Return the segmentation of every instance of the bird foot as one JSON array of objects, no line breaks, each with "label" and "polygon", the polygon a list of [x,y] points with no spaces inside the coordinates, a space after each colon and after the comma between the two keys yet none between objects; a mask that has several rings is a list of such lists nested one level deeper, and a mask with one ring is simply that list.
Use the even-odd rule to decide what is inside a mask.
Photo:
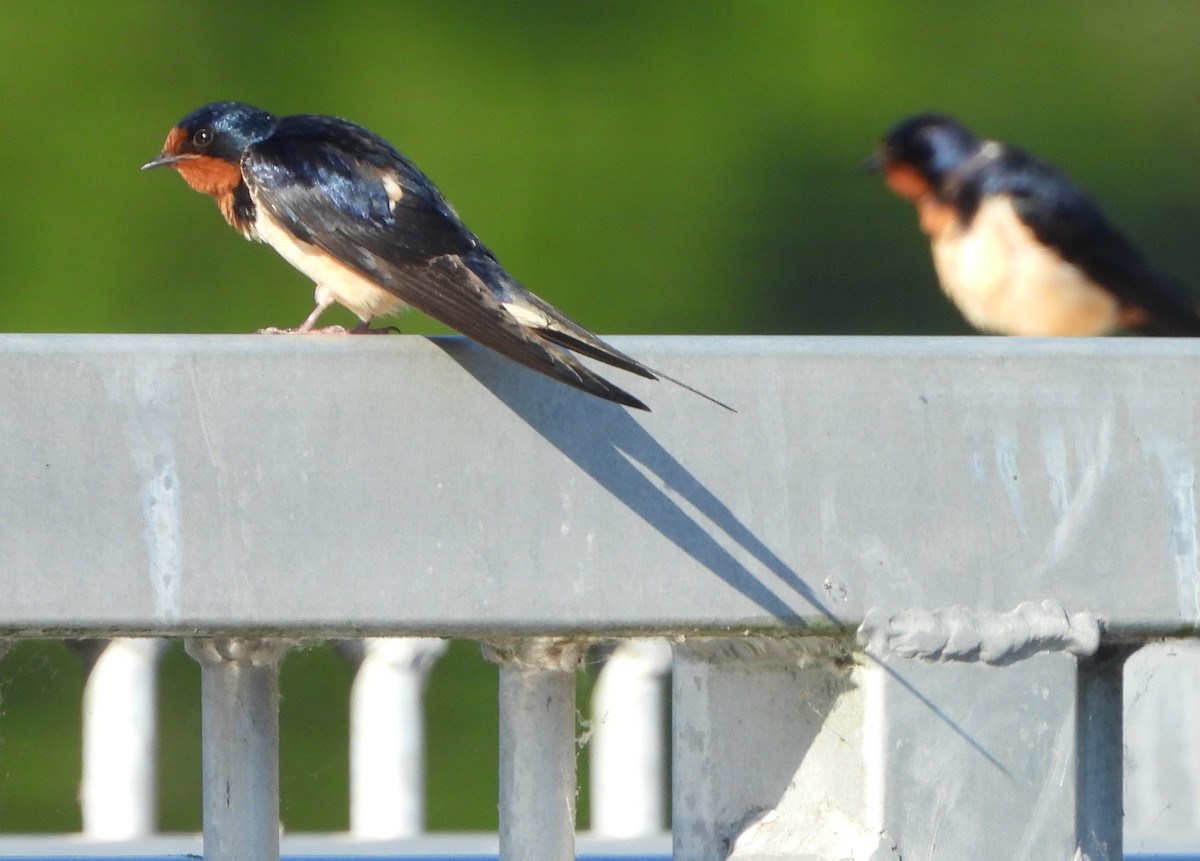
[{"label": "bird foot", "polygon": [[354,329],[350,331],[350,334],[361,335],[384,335],[394,333],[400,335],[401,331],[397,326],[391,325],[378,328],[370,328],[369,321],[361,324]]},{"label": "bird foot", "polygon": [[370,328],[369,321],[362,323],[353,329],[348,329],[339,325],[323,327],[307,327],[303,325],[293,328],[267,327],[256,330],[258,334],[331,334],[354,335],[384,335],[393,333],[400,334],[400,329],[395,326],[389,326],[378,328]]},{"label": "bird foot", "polygon": [[313,328],[296,327],[292,328],[267,327],[257,330],[257,334],[351,334],[352,332],[344,327],[339,325],[325,327]]}]

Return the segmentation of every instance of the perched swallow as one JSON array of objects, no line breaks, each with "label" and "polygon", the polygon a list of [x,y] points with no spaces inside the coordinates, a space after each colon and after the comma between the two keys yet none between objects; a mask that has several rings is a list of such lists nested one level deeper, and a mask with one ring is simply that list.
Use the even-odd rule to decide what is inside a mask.
[{"label": "perched swallow", "polygon": [[1080,189],[1058,171],[1021,150],[995,140],[980,141],[963,124],[943,115],[923,114],[903,120],[888,132],[869,164],[882,171],[891,190],[916,204],[921,228],[931,237],[934,265],[942,288],[971,324],[982,330],[1003,334],[1033,336],[1094,336],[1125,328],[1153,335],[1200,336],[1200,316],[1182,285],[1152,267],[1138,248],[1114,227]]},{"label": "perched swallow", "polygon": [[521,364],[600,398],[641,410],[649,409],[642,401],[589,370],[567,349],[648,379],[666,379],[730,410],[726,405],[618,351],[518,283],[460,219],[435,186],[413,163],[373,132],[345,120],[321,115],[275,116],[251,105],[229,101],[208,104],[187,115],[169,133],[161,153],[141,168],[173,167],[194,190],[213,196],[227,222],[246,238],[270,244],[285,260],[316,282],[316,309],[292,332],[341,331],[340,327],[314,330],[317,319],[335,301],[350,309],[363,322],[354,332],[368,332],[372,318],[412,307]]}]

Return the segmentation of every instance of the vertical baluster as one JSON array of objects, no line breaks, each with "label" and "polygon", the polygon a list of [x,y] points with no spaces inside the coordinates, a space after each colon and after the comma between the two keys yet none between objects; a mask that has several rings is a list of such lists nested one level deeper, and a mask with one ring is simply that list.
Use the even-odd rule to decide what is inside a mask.
[{"label": "vertical baluster", "polygon": [[192,639],[187,645],[188,653],[202,665],[202,699],[204,854],[207,861],[276,861],[279,857],[278,700],[279,667],[287,647],[283,641],[251,638]]},{"label": "vertical baluster", "polygon": [[391,839],[417,836],[425,825],[423,693],[428,672],[447,647],[445,640],[429,638],[373,638],[362,641],[362,657],[351,691],[350,728],[350,791],[351,797],[350,828],[354,836],[375,839]]},{"label": "vertical baluster", "polygon": [[128,840],[152,834],[155,824],[156,715],[157,665],[166,643],[162,640],[147,638],[117,638],[105,643],[91,665],[83,693],[83,770],[80,793],[84,835],[100,840]]},{"label": "vertical baluster", "polygon": [[632,639],[620,642],[605,662],[593,692],[590,750],[591,804],[591,831],[596,836],[610,838],[643,837],[660,833],[665,827],[664,804],[665,776],[664,727],[665,679],[670,669],[672,657],[669,643],[655,639]]},{"label": "vertical baluster", "polygon": [[1084,857],[1097,861],[1119,861],[1123,856],[1123,767],[1124,749],[1123,726],[1123,668],[1126,660],[1137,647],[1120,644],[1101,647],[1095,654],[1078,660],[1076,715],[1076,826],[1078,845]]},{"label": "vertical baluster", "polygon": [[1124,841],[1127,848],[1144,850],[1148,840],[1155,844],[1198,837],[1200,818],[1200,741],[1191,730],[1191,718],[1200,712],[1200,641],[1179,639],[1142,646],[1124,665],[1124,728],[1126,768],[1124,794]]},{"label": "vertical baluster", "polygon": [[531,639],[509,644],[488,644],[484,653],[500,665],[499,694],[499,794],[500,822],[499,844],[501,861],[573,861],[576,784],[575,751],[575,680],[585,649],[585,643],[546,639]]}]

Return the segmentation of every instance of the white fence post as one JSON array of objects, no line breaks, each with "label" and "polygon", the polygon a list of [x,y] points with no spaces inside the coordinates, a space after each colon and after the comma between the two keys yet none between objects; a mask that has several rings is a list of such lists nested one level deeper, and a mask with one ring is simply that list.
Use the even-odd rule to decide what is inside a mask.
[{"label": "white fence post", "polygon": [[80,792],[84,836],[100,840],[128,840],[152,834],[155,826],[157,679],[158,661],[166,645],[164,640],[148,638],[118,638],[107,642],[90,666],[83,694],[82,778]]},{"label": "white fence post", "polygon": [[187,652],[202,665],[203,804],[205,861],[276,861],[279,857],[278,701],[279,668],[287,647],[283,641],[245,638],[195,639],[187,641]]},{"label": "white fence post", "polygon": [[623,639],[607,658],[593,689],[590,748],[590,819],[592,836],[607,838],[632,838],[659,834],[665,827],[664,803],[666,758],[664,740],[666,678],[670,670],[672,657],[670,645],[662,639]]},{"label": "white fence post", "polygon": [[582,642],[568,640],[532,639],[509,644],[485,644],[485,656],[500,664],[499,693],[499,844],[501,861],[572,861],[575,857],[574,833],[576,788],[575,745],[575,681],[586,647]]},{"label": "white fence post", "polygon": [[372,638],[362,641],[362,657],[351,690],[350,721],[350,830],[357,838],[392,839],[417,836],[423,830],[425,817],[423,692],[428,671],[447,648],[446,640],[430,638]]}]

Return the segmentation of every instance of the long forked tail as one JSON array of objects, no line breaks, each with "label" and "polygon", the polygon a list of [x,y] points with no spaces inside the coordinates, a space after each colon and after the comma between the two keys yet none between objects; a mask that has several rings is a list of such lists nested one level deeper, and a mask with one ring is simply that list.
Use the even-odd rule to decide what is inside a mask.
[{"label": "long forked tail", "polygon": [[623,406],[650,412],[650,407],[633,395],[590,370],[570,354],[549,348],[559,364],[550,373],[558,380],[595,396]]},{"label": "long forked tail", "polygon": [[658,370],[654,370],[651,372],[661,379],[671,383],[708,401],[730,412],[737,413],[737,409],[707,394],[676,378],[670,376]]},{"label": "long forked tail", "polygon": [[610,346],[597,338],[586,340],[557,328],[543,327],[537,331],[548,340],[593,359],[649,379],[661,379],[678,386],[710,402],[731,412],[738,412],[735,408],[683,382],[660,371],[648,367]]}]

